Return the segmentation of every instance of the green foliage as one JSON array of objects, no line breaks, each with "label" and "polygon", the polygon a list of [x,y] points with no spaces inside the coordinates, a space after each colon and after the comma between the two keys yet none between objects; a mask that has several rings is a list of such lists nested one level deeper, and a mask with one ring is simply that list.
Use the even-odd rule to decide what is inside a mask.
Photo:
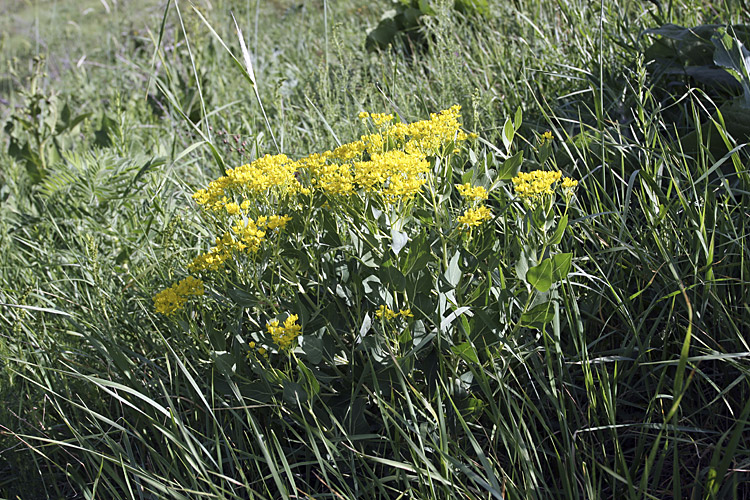
[{"label": "green foliage", "polygon": [[[401,44],[411,52],[414,46],[424,45],[423,25],[422,16],[436,16],[435,3],[428,0],[392,0],[393,8],[385,12],[376,27],[368,32],[366,39],[366,48],[371,51]],[[467,16],[489,16],[490,12],[487,0],[455,0],[453,8],[457,11]]]},{"label": "green foliage", "polygon": [[[750,55],[745,47],[750,39],[750,28],[744,25],[737,25],[726,27],[719,25],[702,25],[692,28],[685,28],[672,24],[647,30],[646,34],[658,37],[644,52],[646,60],[650,64],[655,83],[666,89],[682,89],[684,93],[678,93],[673,90],[668,91],[677,103],[688,93],[687,81],[697,85],[707,93],[700,106],[705,109],[699,112],[701,127],[706,133],[702,137],[694,130],[683,135],[679,141],[686,152],[695,152],[700,142],[707,145],[714,156],[721,157],[738,144],[750,139],[750,125],[747,112],[750,107],[750,74],[748,70]],[[687,121],[693,114],[686,108],[676,120]],[[680,85],[676,87],[675,82],[680,80]],[[718,127],[713,123],[721,123]]]},{"label": "green foliage", "polygon": [[24,164],[32,182],[40,182],[46,174],[49,166],[60,159],[61,151],[67,145],[63,141],[76,131],[79,125],[91,115],[87,113],[74,115],[67,102],[61,108],[57,94],[45,94],[41,87],[41,79],[44,66],[44,58],[35,58],[33,73],[29,80],[28,88],[19,93],[24,102],[15,112],[10,115],[4,127],[9,139],[7,151],[10,157]]}]

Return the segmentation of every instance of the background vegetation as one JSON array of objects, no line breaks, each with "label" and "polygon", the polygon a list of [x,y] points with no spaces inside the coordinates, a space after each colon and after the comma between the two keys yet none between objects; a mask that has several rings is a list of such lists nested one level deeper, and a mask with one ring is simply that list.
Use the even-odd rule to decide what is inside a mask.
[{"label": "background vegetation", "polygon": [[[391,48],[379,50],[367,40],[391,2],[307,1],[160,3],[145,1],[39,2],[0,6],[0,111],[4,129],[0,151],[0,467],[0,497],[19,498],[750,498],[749,298],[747,99],[750,79],[744,22],[750,13],[742,2],[590,2],[582,0],[488,2],[488,11],[438,1],[396,6],[401,15],[416,7],[414,33],[393,36]],[[495,188],[489,205],[499,214],[511,192],[501,175],[510,157],[523,153],[522,171],[557,168],[580,183],[558,251],[573,254],[571,273],[553,288],[551,323],[502,319],[519,297],[501,279],[507,276],[521,292],[532,290],[514,275],[520,250],[499,218],[469,242],[446,236],[448,225],[414,230],[403,253],[390,248],[392,226],[379,217],[361,242],[347,229],[367,224],[347,212],[340,219],[318,220],[316,238],[289,240],[290,263],[308,261],[297,288],[214,287],[203,302],[175,319],[156,314],[152,296],[185,276],[185,264],[213,243],[214,234],[198,216],[191,194],[230,168],[278,150],[296,159],[357,139],[363,132],[359,111],[390,112],[410,123],[460,103],[464,129],[480,136],[447,164],[444,207],[455,212],[461,202],[450,186],[465,180]],[[254,358],[247,341],[282,309],[300,314],[303,342],[293,357]],[[416,315],[397,336],[363,327],[364,313],[387,299],[366,277],[402,289]],[[244,34],[255,74],[248,79],[232,15]],[[546,151],[539,140],[548,129],[554,136]]]}]

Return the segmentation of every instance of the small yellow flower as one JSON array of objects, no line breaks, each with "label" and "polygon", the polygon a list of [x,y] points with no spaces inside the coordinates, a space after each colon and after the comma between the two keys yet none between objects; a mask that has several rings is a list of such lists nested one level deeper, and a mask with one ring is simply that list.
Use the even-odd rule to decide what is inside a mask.
[{"label": "small yellow flower", "polygon": [[565,177],[562,182],[562,187],[565,189],[572,189],[578,186],[578,181],[570,178],[569,177]]},{"label": "small yellow flower", "polygon": [[399,313],[397,313],[386,306],[381,305],[375,313],[376,317],[382,319],[389,320],[393,319],[398,316]]},{"label": "small yellow flower", "polygon": [[231,215],[238,215],[240,212],[240,207],[241,206],[236,203],[232,202],[225,204],[225,209],[228,214]]},{"label": "small yellow flower", "polygon": [[267,225],[267,229],[270,231],[279,228],[281,229],[285,227],[286,223],[290,221],[292,217],[284,215],[285,216],[272,215],[268,220]]},{"label": "small yellow flower", "polygon": [[458,186],[458,183],[456,186],[460,194],[465,198],[472,201],[480,201],[488,199],[488,194],[485,188],[481,186],[472,187],[470,183],[466,183]]},{"label": "small yellow flower", "polygon": [[469,229],[472,227],[478,226],[492,218],[492,212],[485,206],[479,206],[481,207],[468,209],[463,215],[458,217],[457,222],[461,224],[463,229]]},{"label": "small yellow flower", "polygon": [[181,309],[191,296],[199,296],[204,294],[204,286],[202,280],[189,276],[178,283],[156,294],[153,299],[156,311],[167,316],[171,316]]},{"label": "small yellow flower", "polygon": [[408,309],[401,309],[399,310],[399,314],[404,318],[410,317],[414,317],[410,309],[406,308]]},{"label": "small yellow flower", "polygon": [[554,193],[553,186],[562,176],[561,172],[557,171],[547,171],[537,170],[527,173],[519,172],[517,176],[512,179],[516,195],[520,198],[533,199],[549,194],[550,195]]},{"label": "small yellow flower", "polygon": [[266,327],[273,340],[279,347],[279,351],[286,351],[291,350],[301,332],[301,326],[296,323],[298,319],[298,315],[290,315],[285,319],[283,326],[280,326],[279,321],[274,319],[268,322]]}]

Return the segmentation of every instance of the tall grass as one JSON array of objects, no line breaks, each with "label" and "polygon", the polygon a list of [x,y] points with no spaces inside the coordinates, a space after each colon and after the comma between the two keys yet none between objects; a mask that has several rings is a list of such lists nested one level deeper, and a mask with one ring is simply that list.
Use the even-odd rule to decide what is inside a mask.
[{"label": "tall grass", "polygon": [[[427,50],[405,59],[399,51],[364,52],[364,35],[388,4],[252,2],[248,7],[223,1],[191,8],[170,3],[153,18],[149,37],[123,37],[102,59],[120,72],[72,68],[44,81],[44,89],[89,118],[59,136],[60,151],[36,183],[21,160],[2,152],[0,239],[0,342],[3,406],[0,410],[0,494],[10,498],[744,498],[750,497],[749,389],[748,190],[746,137],[729,137],[720,156],[709,145],[686,146],[686,129],[711,137],[705,96],[699,88],[668,95],[640,56],[650,39],[641,30],[663,24],[738,23],[746,13],[740,5],[714,4],[710,13],[694,2],[637,3],[558,1],[554,6],[533,0],[494,4],[489,19],[439,15],[427,20]],[[523,122],[510,149],[525,152],[523,169],[556,168],[580,182],[560,249],[574,254],[571,273],[554,291],[553,320],[543,328],[509,329],[499,318],[522,307],[504,284],[515,281],[511,223],[498,220],[452,260],[459,245],[443,229],[421,233],[395,258],[384,244],[392,234],[387,226],[343,233],[344,222],[361,229],[367,218],[322,218],[286,257],[297,266],[296,289],[277,281],[263,286],[280,294],[263,302],[252,287],[214,290],[210,301],[173,321],[155,313],[151,296],[182,277],[183,265],[210,245],[215,235],[198,218],[190,194],[227,169],[277,150],[297,159],[360,136],[359,111],[392,112],[408,123],[456,103],[462,104],[464,127],[481,138],[449,165],[442,206],[457,209],[451,183],[491,180],[507,156],[504,125],[522,109]],[[295,355],[277,365],[253,358],[246,342],[273,310],[292,305],[300,309],[308,336]],[[363,314],[385,288],[403,278],[416,315],[407,336],[357,342],[372,326],[363,327]],[[252,70],[252,86],[231,13],[242,30]],[[546,163],[537,142],[547,129],[554,135]],[[2,97],[16,105],[23,96],[4,88]],[[504,210],[500,183],[491,208]],[[14,76],[14,89],[24,86],[23,76]]]}]

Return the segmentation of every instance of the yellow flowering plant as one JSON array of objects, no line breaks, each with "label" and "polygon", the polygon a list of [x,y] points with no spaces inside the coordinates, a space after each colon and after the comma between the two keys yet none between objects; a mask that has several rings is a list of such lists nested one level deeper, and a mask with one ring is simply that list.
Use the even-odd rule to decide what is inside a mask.
[{"label": "yellow flowering plant", "polygon": [[507,155],[487,150],[465,154],[477,145],[460,126],[460,108],[455,106],[409,124],[392,113],[359,113],[365,129],[355,140],[295,160],[283,154],[263,156],[247,164],[233,168],[196,190],[193,196],[201,221],[211,236],[202,249],[183,262],[191,281],[171,286],[154,297],[156,311],[172,319],[204,287],[211,290],[211,300],[203,300],[213,331],[206,339],[215,354],[221,370],[258,379],[266,389],[278,387],[299,397],[299,387],[306,387],[305,397],[313,397],[320,389],[320,380],[338,380],[354,361],[376,363],[374,370],[387,370],[395,358],[411,377],[424,372],[430,356],[445,356],[458,368],[481,358],[475,345],[498,346],[500,339],[526,327],[540,328],[548,322],[556,284],[566,278],[571,256],[560,251],[569,205],[573,204],[576,182],[552,168],[523,171],[524,151],[514,149],[513,138],[521,123],[520,113],[503,129]]}]

